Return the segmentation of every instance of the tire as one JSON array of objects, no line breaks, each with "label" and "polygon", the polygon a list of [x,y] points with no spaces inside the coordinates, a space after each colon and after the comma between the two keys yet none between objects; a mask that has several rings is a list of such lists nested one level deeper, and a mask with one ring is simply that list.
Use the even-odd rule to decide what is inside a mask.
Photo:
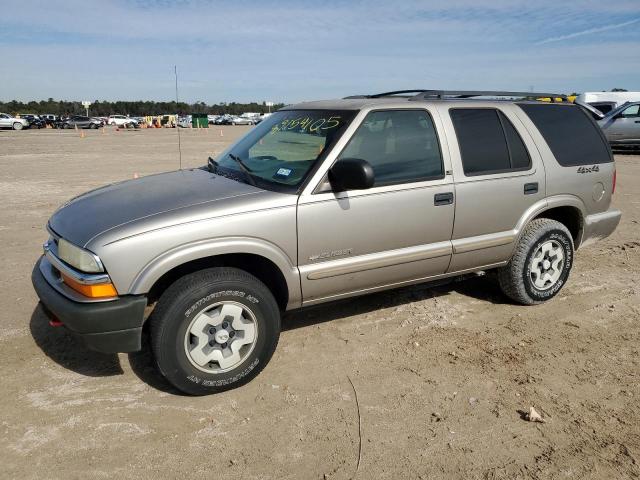
[{"label": "tire", "polygon": [[[151,344],[157,366],[166,379],[179,390],[190,395],[204,395],[221,392],[245,384],[253,378],[266,366],[277,346],[280,330],[280,311],[274,297],[266,286],[255,277],[239,269],[218,266],[184,276],[169,287],[161,297],[150,320]],[[241,344],[236,355],[230,348],[237,343]]]},{"label": "tire", "polygon": [[14,123],[13,124],[13,129],[18,131],[23,129],[24,125],[20,122],[16,122]]},{"label": "tire", "polygon": [[558,221],[539,217],[528,224],[518,242],[515,252],[508,264],[498,270],[498,278],[499,284],[504,294],[516,302],[525,305],[535,305],[551,299],[559,292],[568,279],[573,264],[574,250],[573,239],[568,229]]},{"label": "tire", "polygon": [[69,129],[70,127],[70,125],[65,123],[66,124],[63,124],[62,128],[65,129]]}]

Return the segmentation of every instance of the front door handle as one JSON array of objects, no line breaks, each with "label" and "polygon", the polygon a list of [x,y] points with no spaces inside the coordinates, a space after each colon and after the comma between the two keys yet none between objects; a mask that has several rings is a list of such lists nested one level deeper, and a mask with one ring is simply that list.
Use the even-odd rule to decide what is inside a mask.
[{"label": "front door handle", "polygon": [[534,194],[538,192],[538,185],[537,181],[532,183],[526,183],[524,186],[524,193],[525,195]]},{"label": "front door handle", "polygon": [[449,205],[453,203],[454,196],[452,192],[447,192],[445,193],[439,193],[434,195],[434,205],[436,206]]}]

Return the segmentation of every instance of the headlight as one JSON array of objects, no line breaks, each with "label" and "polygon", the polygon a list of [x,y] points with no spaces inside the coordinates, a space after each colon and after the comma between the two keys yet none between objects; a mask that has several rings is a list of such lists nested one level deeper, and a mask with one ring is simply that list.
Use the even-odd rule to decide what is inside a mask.
[{"label": "headlight", "polygon": [[83,272],[92,273],[98,273],[104,271],[100,262],[94,254],[78,247],[63,239],[59,239],[58,244],[58,256],[61,260]]}]

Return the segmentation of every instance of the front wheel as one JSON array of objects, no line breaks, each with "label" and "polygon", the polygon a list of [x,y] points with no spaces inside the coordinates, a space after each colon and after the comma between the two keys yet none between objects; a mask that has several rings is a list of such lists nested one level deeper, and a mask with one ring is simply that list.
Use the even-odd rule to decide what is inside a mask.
[{"label": "front wheel", "polygon": [[17,122],[13,123],[13,129],[16,130],[22,130],[23,128],[23,124],[20,122]]},{"label": "front wheel", "polygon": [[268,363],[277,345],[280,329],[280,313],[277,303],[268,288],[255,277],[239,269],[221,267],[203,270],[183,277],[170,286],[160,299],[151,319],[151,342],[156,362],[161,372],[173,386],[185,393],[193,395],[203,395],[220,392],[242,385],[256,376]]},{"label": "front wheel", "polygon": [[516,302],[527,305],[539,304],[552,298],[559,292],[568,279],[573,262],[574,248],[572,236],[566,227],[558,221],[544,218],[540,218],[530,222],[525,229],[519,241],[513,256],[507,265],[498,271],[498,278],[501,289],[509,297]]}]

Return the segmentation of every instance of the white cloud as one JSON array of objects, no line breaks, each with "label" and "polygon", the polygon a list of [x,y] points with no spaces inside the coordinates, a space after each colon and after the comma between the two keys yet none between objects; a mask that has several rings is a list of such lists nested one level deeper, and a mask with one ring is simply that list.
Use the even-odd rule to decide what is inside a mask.
[{"label": "white cloud", "polygon": [[558,42],[571,39],[582,36],[594,34],[616,29],[622,28],[640,22],[640,18],[636,18],[631,20],[620,23],[606,25],[604,26],[586,29],[584,30],[550,38],[545,39],[536,43],[537,45],[541,45],[554,42]]}]

